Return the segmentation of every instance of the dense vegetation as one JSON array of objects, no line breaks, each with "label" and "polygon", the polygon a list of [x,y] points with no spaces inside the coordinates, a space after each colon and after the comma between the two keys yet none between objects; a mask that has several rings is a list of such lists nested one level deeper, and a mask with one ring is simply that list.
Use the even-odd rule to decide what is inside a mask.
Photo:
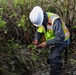
[{"label": "dense vegetation", "polygon": [[[45,75],[43,74],[48,75],[49,73],[49,65],[47,63],[47,58],[50,50],[46,49],[47,50],[41,49],[35,49],[35,47],[32,43],[36,29],[35,31],[35,28],[29,20],[29,14],[33,7],[37,5],[41,6],[45,12],[46,11],[57,13],[62,19],[63,19],[69,30],[71,34],[71,42],[69,47],[68,45],[68,62],[67,64],[63,66],[63,75],[72,75],[73,68],[75,71],[76,69],[76,65],[75,67],[76,61],[76,33],[75,35],[76,29],[76,0],[43,0],[0,0],[0,74],[3,75]],[[64,63],[64,54],[62,54],[63,61]]]}]

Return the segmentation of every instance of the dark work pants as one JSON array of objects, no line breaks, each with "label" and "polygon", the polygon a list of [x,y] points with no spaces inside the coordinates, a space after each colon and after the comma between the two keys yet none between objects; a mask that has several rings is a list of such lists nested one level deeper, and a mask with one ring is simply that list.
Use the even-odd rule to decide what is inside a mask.
[{"label": "dark work pants", "polygon": [[49,75],[61,75],[61,68],[63,63],[61,61],[61,54],[66,47],[67,47],[68,43],[68,41],[64,41],[63,43],[57,45],[51,49],[51,53],[48,59],[48,64],[49,62],[51,70],[51,74]]}]

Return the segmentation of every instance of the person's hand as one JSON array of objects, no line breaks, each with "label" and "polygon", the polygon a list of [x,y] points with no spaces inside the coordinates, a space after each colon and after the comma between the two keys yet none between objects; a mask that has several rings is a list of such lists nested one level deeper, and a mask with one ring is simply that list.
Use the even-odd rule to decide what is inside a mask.
[{"label": "person's hand", "polygon": [[33,43],[35,45],[39,44],[38,43],[38,40],[34,40]]},{"label": "person's hand", "polygon": [[36,45],[36,48],[41,48],[39,47],[44,48],[46,47],[46,42],[44,42],[38,45]]}]

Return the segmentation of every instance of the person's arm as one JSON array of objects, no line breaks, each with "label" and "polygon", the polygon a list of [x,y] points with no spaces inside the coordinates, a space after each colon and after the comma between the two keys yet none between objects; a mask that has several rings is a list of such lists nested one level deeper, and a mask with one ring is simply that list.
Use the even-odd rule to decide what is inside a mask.
[{"label": "person's arm", "polygon": [[55,34],[55,38],[51,40],[46,41],[46,44],[51,46],[54,45],[61,43],[63,40],[64,42],[65,37],[62,27],[62,23],[60,19],[57,19],[54,21],[53,28]]},{"label": "person's arm", "polygon": [[35,40],[39,40],[38,41],[41,39],[42,33],[36,32],[35,37],[34,41]]},{"label": "person's arm", "polygon": [[35,36],[33,43],[34,45],[38,45],[42,35],[42,33],[37,32],[36,31]]}]

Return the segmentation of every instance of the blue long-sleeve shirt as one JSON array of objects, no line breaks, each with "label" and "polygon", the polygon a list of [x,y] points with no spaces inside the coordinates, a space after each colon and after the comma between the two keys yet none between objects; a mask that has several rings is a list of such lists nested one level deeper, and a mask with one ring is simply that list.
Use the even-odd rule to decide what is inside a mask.
[{"label": "blue long-sleeve shirt", "polygon": [[[59,18],[55,20],[53,24],[53,29],[55,34],[55,38],[51,40],[46,41],[46,44],[49,45],[55,45],[60,43],[64,41],[65,37],[64,32],[62,28],[62,23],[60,19]],[[40,40],[41,38],[42,33],[36,32],[35,38],[36,40]]]}]

